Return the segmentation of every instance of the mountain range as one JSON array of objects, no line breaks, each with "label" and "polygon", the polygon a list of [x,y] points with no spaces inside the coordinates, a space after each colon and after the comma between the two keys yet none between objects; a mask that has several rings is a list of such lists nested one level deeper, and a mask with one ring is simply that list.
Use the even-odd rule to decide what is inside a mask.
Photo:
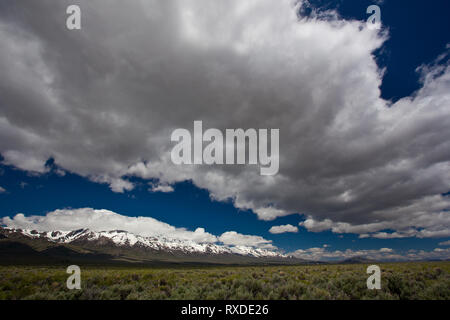
[{"label": "mountain range", "polygon": [[222,264],[294,264],[308,262],[303,260],[271,250],[244,246],[230,246],[208,243],[199,243],[189,240],[183,240],[159,236],[147,237],[134,234],[123,230],[97,231],[86,229],[67,231],[56,230],[43,232],[35,230],[17,229],[0,227],[0,264],[33,264],[37,263],[48,264],[62,263],[107,264],[163,264],[167,263]]}]

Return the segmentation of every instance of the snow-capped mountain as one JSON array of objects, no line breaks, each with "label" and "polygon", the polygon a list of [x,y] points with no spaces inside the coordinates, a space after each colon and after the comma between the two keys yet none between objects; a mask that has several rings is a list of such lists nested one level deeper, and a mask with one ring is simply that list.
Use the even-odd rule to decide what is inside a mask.
[{"label": "snow-capped mountain", "polygon": [[3,234],[7,236],[10,234],[19,234],[32,239],[41,239],[58,244],[69,244],[85,246],[87,245],[99,247],[104,246],[114,246],[118,248],[130,248],[151,251],[184,254],[227,255],[238,255],[258,258],[262,257],[267,258],[291,258],[284,254],[266,249],[243,246],[230,246],[208,243],[200,243],[189,240],[184,240],[160,236],[148,237],[138,235],[125,231],[118,230],[106,231],[94,231],[87,229],[82,229],[71,231],[60,231],[60,230],[41,232],[34,230],[3,228]]}]

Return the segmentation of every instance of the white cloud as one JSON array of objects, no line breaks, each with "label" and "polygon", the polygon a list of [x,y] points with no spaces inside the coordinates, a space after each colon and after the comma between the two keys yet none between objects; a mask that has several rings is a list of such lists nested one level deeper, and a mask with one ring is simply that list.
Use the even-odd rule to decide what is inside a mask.
[{"label": "white cloud", "polygon": [[330,219],[326,219],[322,221],[317,221],[315,220],[311,217],[308,218],[301,222],[300,221],[299,225],[305,227],[308,231],[313,232],[319,232],[327,230],[331,228],[333,224],[333,223]]},{"label": "white cloud", "polygon": [[5,193],[6,191],[6,189],[0,186],[0,193]]},{"label": "white cloud", "polygon": [[298,258],[317,261],[339,261],[357,257],[377,261],[401,261],[416,260],[439,259],[450,259],[450,249],[441,249],[437,248],[432,251],[416,250],[410,250],[405,253],[396,253],[392,248],[382,248],[378,250],[353,250],[351,249],[331,251],[324,248],[311,248],[307,249],[300,249],[290,254]]},{"label": "white cloud", "polygon": [[[396,208],[374,212],[376,214],[383,214],[391,216],[395,219],[371,223],[353,224],[345,222],[335,222],[329,219],[318,221],[310,216],[304,221],[299,223],[299,225],[305,227],[308,231],[315,232],[330,230],[335,233],[353,233],[360,234],[360,238],[373,238],[386,239],[415,237],[419,238],[442,237],[446,237],[450,236],[450,213],[445,209],[449,206],[448,200],[440,196],[431,196],[420,201],[416,201],[406,207]],[[393,232],[377,231],[380,230],[389,230],[398,230]]]},{"label": "white cloud", "polygon": [[261,248],[266,249],[276,249],[271,240],[267,240],[260,236],[248,235],[241,234],[234,231],[229,231],[224,233],[218,238],[220,242],[224,243],[225,245],[236,246],[245,246]]},{"label": "white cloud", "polygon": [[450,248],[444,249],[439,248],[435,248],[433,251],[429,251],[419,250],[415,252],[411,252],[406,255],[406,258],[410,260],[423,260],[436,259],[449,260],[450,258]]},{"label": "white cloud", "polygon": [[275,234],[287,233],[289,232],[294,233],[298,232],[298,228],[297,227],[290,224],[285,224],[287,225],[273,226],[271,227],[269,231],[270,233]]},{"label": "white cloud", "polygon": [[154,192],[158,192],[169,193],[174,191],[174,189],[172,186],[165,184],[158,184],[150,183],[150,186],[149,191]]},{"label": "white cloud", "polygon": [[119,193],[123,193],[126,191],[130,191],[134,189],[134,184],[124,179],[111,177],[107,175],[94,175],[91,177],[92,181],[93,181],[101,183],[108,183],[112,191]]},{"label": "white cloud", "polygon": [[205,229],[199,227],[194,231],[190,231],[184,228],[178,228],[150,217],[132,217],[121,215],[112,211],[102,209],[82,208],[78,209],[62,209],[53,211],[48,213],[44,216],[26,216],[20,212],[12,218],[4,217],[1,222],[11,228],[32,229],[40,231],[45,231],[62,230],[67,231],[87,228],[96,231],[124,230],[138,235],[147,236],[162,236],[199,242],[210,243],[217,242],[217,237],[205,231]]},{"label": "white cloud", "polygon": [[[237,208],[253,210],[261,220],[270,220],[293,213],[308,213],[303,226],[312,231],[331,230],[338,233],[354,233],[376,237],[410,236],[423,237],[444,237],[450,234],[449,216],[450,198],[440,195],[447,192],[450,180],[450,117],[449,98],[450,68],[441,54],[441,66],[421,67],[423,87],[412,96],[404,98],[393,104],[379,97],[383,71],[378,68],[373,53],[387,39],[386,34],[367,29],[364,21],[343,21],[333,11],[308,18],[299,18],[293,4],[302,2],[268,0],[212,2],[208,0],[77,1],[89,14],[83,15],[83,24],[89,27],[89,37],[69,35],[61,23],[61,12],[65,12],[65,3],[48,0],[27,2],[6,0],[0,2],[0,36],[2,40],[0,91],[3,106],[0,110],[0,152],[6,163],[27,171],[42,173],[47,172],[46,161],[51,157],[59,168],[109,185],[114,192],[124,192],[134,189],[130,177],[157,180],[166,185],[190,179],[197,186],[208,190],[216,201],[231,199]],[[170,160],[170,134],[174,128],[191,128],[193,121],[201,119],[205,127],[224,128],[280,128],[280,173],[272,177],[263,177],[256,166],[174,166]]]},{"label": "white cloud", "polygon": [[66,175],[66,172],[60,168],[56,168],[55,171],[55,172],[58,176],[63,177]]},{"label": "white cloud", "polygon": [[214,243],[221,242],[225,245],[230,246],[240,246],[276,250],[277,248],[273,245],[271,240],[264,239],[263,237],[254,235],[246,235],[231,231],[225,232],[219,237],[207,232],[201,226],[192,231],[182,228],[175,227],[150,217],[142,217],[144,216],[133,217],[121,215],[112,211],[103,209],[80,208],[78,209],[61,209],[50,212],[43,216],[32,215],[28,217],[21,213],[17,214],[12,218],[6,217],[0,219],[1,223],[8,227],[15,228],[43,231],[50,231],[59,230],[68,231],[87,228],[94,231],[100,231],[123,230],[142,236],[162,236],[170,238],[185,240],[189,240],[200,243]]}]

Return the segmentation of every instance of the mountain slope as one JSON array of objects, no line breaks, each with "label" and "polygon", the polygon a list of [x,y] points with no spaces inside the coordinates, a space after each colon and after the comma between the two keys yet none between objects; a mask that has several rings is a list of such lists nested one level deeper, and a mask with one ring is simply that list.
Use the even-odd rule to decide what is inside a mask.
[{"label": "mountain slope", "polygon": [[[100,263],[201,263],[228,264],[269,263],[304,263],[304,260],[298,259],[276,252],[264,249],[240,246],[230,247],[222,245],[207,243],[198,243],[188,240],[172,239],[164,237],[145,237],[118,230],[100,232],[84,229],[69,231],[59,231],[39,232],[35,230],[29,230],[5,228],[0,228],[0,233],[4,238],[0,242],[16,242],[26,245],[36,252],[29,256],[36,259],[36,254],[49,259],[49,263],[56,261],[64,262],[73,261]],[[10,251],[8,255],[14,255]]]}]

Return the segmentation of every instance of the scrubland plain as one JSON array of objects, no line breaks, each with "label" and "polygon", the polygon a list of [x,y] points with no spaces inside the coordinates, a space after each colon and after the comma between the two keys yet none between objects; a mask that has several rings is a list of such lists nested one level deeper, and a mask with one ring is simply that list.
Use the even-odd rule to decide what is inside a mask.
[{"label": "scrubland plain", "polygon": [[0,266],[0,299],[189,299],[331,299],[335,300],[348,299],[450,299],[450,262],[412,262],[410,263],[388,263],[378,264],[381,269],[381,290],[368,290],[366,284],[367,277],[366,270],[368,264],[310,265],[288,266],[203,266],[153,267],[81,267],[81,290],[68,290],[65,283],[69,276],[64,267]]}]

